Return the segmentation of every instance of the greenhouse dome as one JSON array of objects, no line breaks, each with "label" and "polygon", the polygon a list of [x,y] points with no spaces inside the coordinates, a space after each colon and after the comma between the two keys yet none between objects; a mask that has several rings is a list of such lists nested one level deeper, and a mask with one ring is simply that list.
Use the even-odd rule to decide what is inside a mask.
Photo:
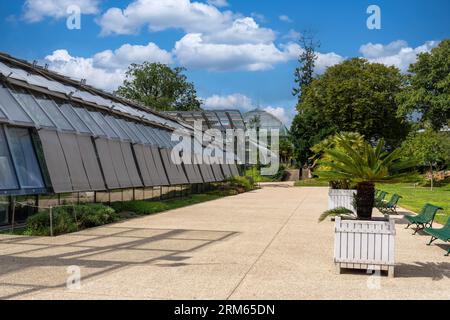
[{"label": "greenhouse dome", "polygon": [[258,108],[248,112],[242,115],[246,124],[247,128],[252,129],[250,128],[268,129],[266,130],[278,129],[280,133],[280,137],[284,137],[288,135],[288,130],[282,121],[275,116],[268,112]]}]

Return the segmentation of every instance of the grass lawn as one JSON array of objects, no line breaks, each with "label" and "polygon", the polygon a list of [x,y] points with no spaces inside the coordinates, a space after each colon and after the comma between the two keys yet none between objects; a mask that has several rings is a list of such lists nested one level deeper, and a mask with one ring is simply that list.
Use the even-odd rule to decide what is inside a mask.
[{"label": "grass lawn", "polygon": [[428,188],[422,187],[415,187],[410,184],[382,184],[376,186],[379,189],[390,193],[386,197],[388,200],[392,194],[396,193],[403,197],[399,202],[399,206],[403,207],[417,213],[421,210],[424,205],[428,203],[442,207],[445,211],[440,211],[436,217],[436,221],[444,225],[450,216],[450,184],[445,186],[436,188],[432,191]]},{"label": "grass lawn", "polygon": [[308,179],[306,180],[302,180],[295,182],[295,186],[298,187],[328,187],[329,185],[329,183],[325,181],[320,181],[316,179]]}]

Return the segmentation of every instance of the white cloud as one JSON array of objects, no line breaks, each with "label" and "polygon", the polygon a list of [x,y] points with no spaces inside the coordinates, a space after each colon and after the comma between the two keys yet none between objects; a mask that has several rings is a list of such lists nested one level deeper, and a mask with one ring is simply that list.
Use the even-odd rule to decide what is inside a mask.
[{"label": "white cloud", "polygon": [[[315,73],[321,74],[329,67],[340,63],[345,60],[345,58],[333,52],[325,53],[317,52],[317,59],[315,63]],[[297,59],[303,50],[298,43],[290,42],[281,46],[286,56],[286,60],[292,60]]]},{"label": "white cloud", "polygon": [[228,3],[227,0],[208,0],[207,3],[216,7],[226,7],[230,5]]},{"label": "white cloud", "polygon": [[23,17],[25,21],[32,23],[42,21],[45,17],[49,17],[57,19],[63,18],[68,16],[67,11],[68,7],[73,6],[78,6],[80,9],[82,14],[97,14],[99,11],[98,4],[99,6],[99,0],[26,0],[24,7]]},{"label": "white cloud", "polygon": [[220,71],[239,70],[256,71],[272,69],[275,64],[287,61],[287,57],[285,53],[279,50],[273,43],[267,44],[257,43],[259,44],[236,44],[238,45],[206,43],[203,38],[202,34],[188,34],[180,40],[175,45],[174,53],[181,64],[189,68],[200,69],[204,69],[212,71]]},{"label": "white cloud", "polygon": [[428,52],[435,47],[440,43],[437,41],[428,41],[422,45],[415,48],[409,47],[407,42],[399,40],[386,45],[369,43],[361,46],[360,51],[364,57],[370,61],[398,67],[403,72],[407,72],[409,65],[416,62],[418,53]]},{"label": "white cloud", "polygon": [[288,33],[283,36],[283,39],[293,40],[295,41],[300,39],[301,33],[293,29],[290,29]]},{"label": "white cloud", "polygon": [[159,48],[156,44],[150,42],[147,46],[126,44],[115,50],[106,50],[98,53],[93,56],[94,66],[106,69],[122,69],[132,63],[142,63],[146,61],[154,62],[158,62],[166,64],[172,64],[173,62],[171,53]]},{"label": "white cloud", "polygon": [[237,109],[243,111],[250,111],[253,107],[252,99],[244,95],[239,93],[234,93],[236,94],[226,95],[227,96],[214,95],[205,99],[204,98],[203,107],[206,109],[214,110],[215,109]]},{"label": "white cloud", "polygon": [[268,106],[270,107],[265,107],[263,110],[271,114],[277,118],[281,121],[286,125],[290,124],[292,120],[288,115],[286,109],[281,107],[274,107]]},{"label": "white cloud", "polygon": [[205,41],[210,43],[231,44],[246,44],[266,43],[270,43],[274,41],[276,37],[275,32],[270,29],[262,28],[257,24],[253,18],[248,17],[244,18],[235,20],[230,27],[212,34],[208,33],[203,37]]},{"label": "white cloud", "polygon": [[214,6],[206,3],[194,2],[187,0],[135,0],[124,9],[116,8],[111,8],[106,11],[98,21],[102,29],[101,34],[106,35],[113,33],[120,34],[133,34],[139,31],[143,26],[147,26],[152,31],[160,31],[171,28],[181,29],[187,32],[213,32],[221,30],[230,25],[236,16],[229,11],[221,12]]},{"label": "white cloud", "polygon": [[122,83],[125,78],[125,73],[128,67],[132,63],[141,63],[145,61],[167,63],[171,63],[172,59],[170,53],[158,48],[154,43],[150,43],[146,46],[136,46],[125,44],[115,51],[109,50],[100,52],[91,57],[73,57],[66,49],[57,50],[45,58],[48,61],[50,69],[59,73],[78,79],[86,79],[87,83],[95,87],[110,91],[114,90]]},{"label": "white cloud", "polygon": [[289,16],[285,15],[280,15],[279,18],[279,20],[283,22],[292,23],[293,21]]}]

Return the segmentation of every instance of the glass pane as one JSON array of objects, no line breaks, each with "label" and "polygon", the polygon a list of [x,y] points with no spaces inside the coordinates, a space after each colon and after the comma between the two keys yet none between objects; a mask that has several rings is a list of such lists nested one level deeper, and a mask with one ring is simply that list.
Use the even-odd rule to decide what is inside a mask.
[{"label": "glass pane", "polygon": [[15,175],[14,170],[8,148],[6,138],[4,132],[3,127],[0,127],[0,189],[18,189],[19,187]]},{"label": "glass pane", "polygon": [[149,143],[149,142],[143,134],[139,129],[137,124],[129,122],[128,124],[133,131],[139,138],[140,142],[144,144]]},{"label": "glass pane", "polygon": [[63,104],[59,106],[61,111],[64,115],[70,122],[78,132],[83,133],[92,133],[86,125],[81,119],[75,112],[70,104]]},{"label": "glass pane", "polygon": [[155,141],[155,145],[158,146],[163,147],[166,145],[164,141],[154,132],[153,128],[146,126],[144,127],[147,132],[147,137]]},{"label": "glass pane", "polygon": [[156,145],[156,143],[154,139],[152,139],[151,135],[150,137],[144,125],[140,124],[136,124],[137,131],[138,130],[139,130],[141,134],[144,138],[146,142],[144,142],[152,145]]},{"label": "glass pane", "polygon": [[104,117],[101,113],[97,112],[93,112],[91,111],[89,112],[93,118],[97,123],[103,130],[107,135],[110,138],[116,138],[118,139],[119,137],[115,132],[104,119]]},{"label": "glass pane", "polygon": [[0,118],[5,119],[6,119],[6,115],[4,113],[1,108],[1,104],[0,106]]},{"label": "glass pane", "polygon": [[36,100],[37,100],[40,105],[49,115],[53,121],[57,126],[59,129],[66,130],[74,131],[74,129],[63,115],[54,101],[47,98],[47,97],[40,95],[35,95]]},{"label": "glass pane", "polygon": [[127,134],[129,136],[130,136],[133,142],[139,142],[139,140],[135,133],[126,125],[126,122],[122,119],[115,119],[116,121]]},{"label": "glass pane", "polygon": [[111,116],[106,116],[105,119],[111,127],[112,127],[122,140],[124,140],[131,141],[131,137],[129,137],[126,133],[118,124],[115,120],[115,118]]},{"label": "glass pane", "polygon": [[105,134],[95,121],[92,118],[86,109],[80,108],[74,108],[74,110],[95,135],[101,136],[105,136]]},{"label": "glass pane", "polygon": [[43,188],[44,185],[41,173],[37,160],[32,142],[28,129],[20,128],[7,128],[8,138],[10,145],[11,151],[19,178],[20,183],[22,188]]},{"label": "glass pane", "polygon": [[10,91],[14,96],[20,102],[22,106],[35,121],[37,125],[46,127],[50,127],[54,128],[55,126],[50,119],[41,108],[31,94],[25,90],[20,88],[11,88]]},{"label": "glass pane", "polygon": [[2,108],[8,115],[10,120],[20,122],[33,123],[31,119],[22,108],[7,89],[2,83],[0,86],[0,104]]}]

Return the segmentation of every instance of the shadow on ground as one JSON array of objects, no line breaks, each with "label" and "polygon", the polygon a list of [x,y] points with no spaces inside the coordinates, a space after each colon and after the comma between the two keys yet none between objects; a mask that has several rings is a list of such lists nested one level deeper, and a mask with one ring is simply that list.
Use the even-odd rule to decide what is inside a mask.
[{"label": "shadow on ground", "polygon": [[402,263],[396,265],[395,272],[396,278],[430,278],[435,281],[442,280],[450,278],[450,262],[436,262],[438,263],[430,262],[416,262],[412,264],[406,264]]},{"label": "shadow on ground", "polygon": [[7,299],[16,298],[22,295],[46,289],[65,287],[68,276],[68,266],[78,266],[82,272],[82,280],[92,279],[128,266],[147,264],[154,264],[160,267],[181,267],[190,265],[185,261],[190,259],[195,251],[218,242],[224,241],[237,234],[237,232],[204,230],[166,229],[132,228],[115,226],[90,229],[76,233],[52,238],[44,237],[10,237],[0,238],[0,299]]}]

